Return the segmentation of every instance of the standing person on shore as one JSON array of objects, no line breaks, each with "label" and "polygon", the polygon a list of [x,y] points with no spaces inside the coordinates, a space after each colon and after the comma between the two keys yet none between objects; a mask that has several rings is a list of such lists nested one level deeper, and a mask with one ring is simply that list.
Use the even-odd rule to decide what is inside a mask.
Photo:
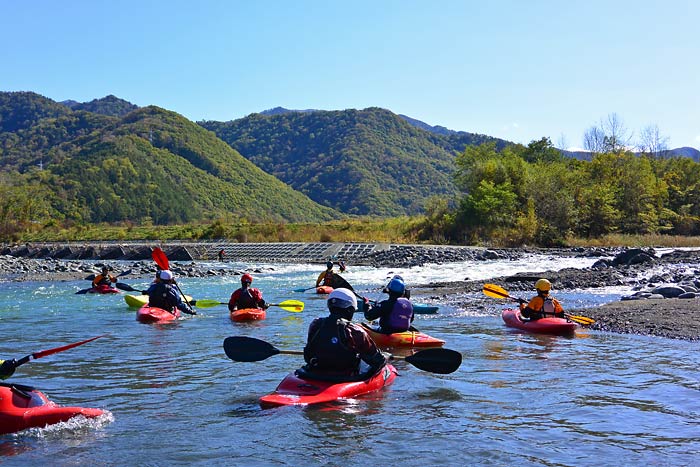
[{"label": "standing person on shore", "polygon": [[225,251],[226,250],[222,249],[218,252],[218,259],[221,263],[222,262],[224,261]]},{"label": "standing person on shore", "polygon": [[532,321],[535,321],[548,315],[558,317],[564,318],[564,310],[560,303],[555,299],[549,296],[551,289],[551,283],[549,280],[542,278],[535,283],[535,288],[538,295],[532,298],[527,305],[520,303],[520,310],[521,316]]},{"label": "standing person on shore", "polygon": [[95,288],[103,286],[107,286],[112,287],[112,284],[117,282],[119,280],[115,276],[110,274],[111,267],[106,265],[102,265],[101,273],[96,276],[95,277],[92,282],[92,287]]},{"label": "standing person on shore", "polygon": [[405,284],[402,279],[394,277],[386,287],[389,298],[371,306],[364,313],[364,318],[370,321],[379,319],[379,332],[389,334],[400,332],[404,332],[410,330],[414,317],[412,305],[408,299],[403,296],[406,290]]},{"label": "standing person on shore", "polygon": [[163,309],[172,312],[177,308],[184,313],[193,315],[197,314],[187,303],[183,302],[180,295],[175,286],[175,280],[173,274],[170,270],[160,270],[155,281],[150,285],[146,293],[149,297],[149,306]]},{"label": "standing person on shore", "polygon": [[304,348],[304,359],[307,363],[304,369],[310,373],[345,376],[360,375],[360,360],[368,364],[370,368],[368,372],[363,374],[363,379],[367,374],[374,375],[386,365],[386,358],[376,346],[372,339],[362,327],[351,322],[353,315],[357,308],[357,300],[351,289],[339,288],[331,292],[327,301],[329,316],[325,318],[315,318],[309,327],[306,346]]},{"label": "standing person on shore", "polygon": [[231,313],[239,309],[258,308],[265,310],[270,307],[263,298],[262,292],[259,289],[250,287],[254,278],[250,274],[246,273],[241,278],[241,288],[235,290],[232,294],[228,303],[228,308]]}]

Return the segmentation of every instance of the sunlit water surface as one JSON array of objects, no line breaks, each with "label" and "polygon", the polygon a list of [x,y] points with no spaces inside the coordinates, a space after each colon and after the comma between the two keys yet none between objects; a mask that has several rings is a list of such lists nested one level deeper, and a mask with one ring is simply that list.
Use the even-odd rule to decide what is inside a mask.
[{"label": "sunlit water surface", "polygon": [[[260,270],[253,285],[262,289],[268,302],[301,299],[307,304],[303,314],[270,307],[266,320],[252,324],[233,324],[224,306],[199,310],[199,315],[165,326],[139,324],[121,295],[74,295],[86,281],[0,283],[0,358],[13,358],[106,333],[106,337],[68,351],[33,361],[19,368],[10,381],[36,386],[58,404],[106,408],[109,415],[94,421],[79,421],[0,437],[0,465],[296,465],[630,465],[700,465],[700,354],[697,343],[581,330],[572,338],[524,334],[506,329],[497,314],[504,302],[494,301],[493,310],[442,307],[437,315],[418,315],[414,324],[426,333],[445,339],[448,347],[463,353],[463,366],[452,375],[436,375],[419,370],[402,361],[395,362],[401,377],[380,393],[327,406],[260,410],[257,398],[269,392],[290,371],[302,364],[300,356],[278,355],[257,363],[235,363],[226,358],[221,343],[229,335],[248,335],[268,341],[281,349],[301,350],[312,318],[326,314],[325,298],[292,290],[313,285],[319,266],[228,263],[223,267]],[[399,270],[353,267],[343,276],[371,299],[380,297],[378,289],[391,274],[401,273],[410,284],[434,280],[479,279],[522,271],[589,265],[596,259],[556,260],[545,256],[534,256],[513,262],[464,263]],[[181,288],[192,297],[225,300],[238,285],[238,276],[180,279]],[[608,289],[557,295],[567,307],[592,306],[617,299],[628,290]],[[126,277],[123,281],[138,288],[147,281]],[[114,266],[128,270],[128,262]]]}]

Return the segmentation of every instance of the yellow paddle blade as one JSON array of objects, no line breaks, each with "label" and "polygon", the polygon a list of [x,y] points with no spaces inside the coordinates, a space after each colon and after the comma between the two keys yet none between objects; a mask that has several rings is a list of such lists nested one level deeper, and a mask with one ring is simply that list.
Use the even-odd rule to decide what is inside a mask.
[{"label": "yellow paddle blade", "polygon": [[305,306],[304,302],[297,300],[287,300],[277,304],[270,304],[270,306],[277,306],[287,311],[294,312],[302,312]]},{"label": "yellow paddle blade", "polygon": [[578,324],[585,325],[590,325],[595,323],[595,320],[591,318],[583,316],[565,314],[566,318]]},{"label": "yellow paddle blade", "polygon": [[493,284],[485,284],[483,287],[483,293],[488,296],[495,298],[511,298],[507,291],[501,287],[497,285]]},{"label": "yellow paddle blade", "polygon": [[217,300],[207,299],[204,299],[200,300],[195,300],[191,302],[194,306],[202,308],[212,307],[224,304],[226,304],[226,302],[221,302]]}]

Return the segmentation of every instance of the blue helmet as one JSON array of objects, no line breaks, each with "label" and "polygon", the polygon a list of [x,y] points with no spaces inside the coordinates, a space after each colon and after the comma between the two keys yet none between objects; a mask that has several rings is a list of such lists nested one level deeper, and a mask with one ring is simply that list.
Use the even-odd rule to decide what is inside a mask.
[{"label": "blue helmet", "polygon": [[403,294],[405,290],[405,284],[402,279],[394,278],[389,283],[387,287],[388,290],[393,293],[399,294]]}]

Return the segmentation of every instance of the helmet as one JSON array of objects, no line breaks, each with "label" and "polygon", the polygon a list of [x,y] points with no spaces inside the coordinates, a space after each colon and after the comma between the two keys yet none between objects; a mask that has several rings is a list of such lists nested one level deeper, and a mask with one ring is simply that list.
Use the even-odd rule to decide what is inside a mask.
[{"label": "helmet", "polygon": [[253,279],[253,278],[250,274],[246,273],[247,274],[243,274],[241,278],[241,283],[252,283]]},{"label": "helmet", "polygon": [[398,294],[403,294],[405,290],[405,284],[402,279],[394,278],[389,283],[387,287],[387,289],[391,292]]},{"label": "helmet", "polygon": [[333,267],[333,262],[329,261],[326,264],[327,269],[332,269]]},{"label": "helmet", "polygon": [[161,270],[159,274],[160,279],[163,280],[172,280],[174,276],[173,277],[173,273],[169,270]]},{"label": "helmet", "polygon": [[551,289],[551,283],[549,280],[542,278],[537,281],[535,285],[535,288],[539,291],[545,292],[549,292]]},{"label": "helmet", "polygon": [[336,308],[343,309],[352,308],[354,313],[357,308],[357,301],[356,297],[353,292],[348,289],[344,288],[335,288],[330,294],[327,303],[329,308]]}]

